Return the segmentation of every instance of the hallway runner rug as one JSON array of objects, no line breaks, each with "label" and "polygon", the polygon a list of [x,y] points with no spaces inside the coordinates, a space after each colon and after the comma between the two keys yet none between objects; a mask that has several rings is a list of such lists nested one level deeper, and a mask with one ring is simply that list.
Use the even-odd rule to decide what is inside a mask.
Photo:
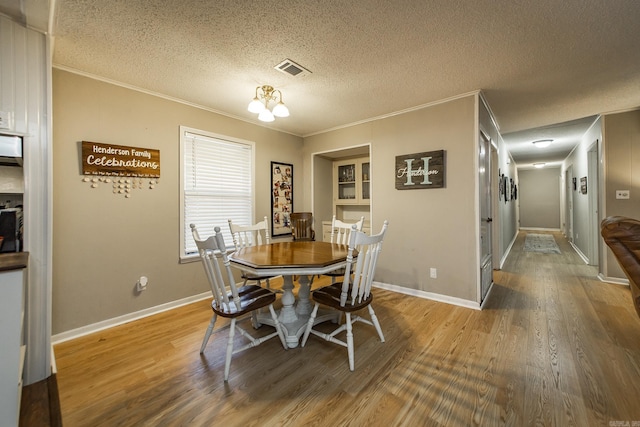
[{"label": "hallway runner rug", "polygon": [[553,253],[560,254],[561,252],[553,236],[548,234],[527,234],[525,240],[524,251],[533,252],[547,253],[549,254]]}]

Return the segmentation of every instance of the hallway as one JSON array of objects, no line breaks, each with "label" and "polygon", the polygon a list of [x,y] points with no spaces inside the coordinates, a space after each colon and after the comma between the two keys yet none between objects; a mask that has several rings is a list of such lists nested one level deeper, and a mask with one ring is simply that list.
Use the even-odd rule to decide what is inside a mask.
[{"label": "hallway", "polygon": [[597,277],[597,268],[584,263],[561,233],[543,233],[553,235],[562,254],[545,254],[523,251],[527,231],[521,231],[502,271],[496,272],[494,288],[485,310],[500,309],[509,318],[511,335],[520,328],[528,337],[523,346],[514,346],[504,350],[520,353],[521,368],[526,376],[527,400],[524,404],[527,413],[524,419],[528,425],[536,419],[546,425],[610,425],[615,421],[640,423],[640,407],[636,401],[640,391],[640,322],[632,305],[629,287],[601,282]]}]

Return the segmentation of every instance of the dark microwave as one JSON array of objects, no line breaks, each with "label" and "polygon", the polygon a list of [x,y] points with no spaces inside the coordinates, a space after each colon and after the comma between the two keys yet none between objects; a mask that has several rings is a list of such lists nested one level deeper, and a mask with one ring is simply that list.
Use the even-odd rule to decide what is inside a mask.
[{"label": "dark microwave", "polygon": [[0,237],[2,237],[0,244],[0,253],[11,252],[18,252],[22,250],[22,221],[23,223],[22,210],[19,208],[9,208],[5,209],[0,209]]}]

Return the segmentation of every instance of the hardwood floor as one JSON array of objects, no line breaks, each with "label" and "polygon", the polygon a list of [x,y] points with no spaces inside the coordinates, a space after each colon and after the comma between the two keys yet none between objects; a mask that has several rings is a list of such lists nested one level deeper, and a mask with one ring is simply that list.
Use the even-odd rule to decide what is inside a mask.
[{"label": "hardwood floor", "polygon": [[349,372],[346,349],[310,336],[306,347],[285,351],[276,339],[233,356],[229,383],[222,382],[227,329],[213,335],[203,356],[198,352],[211,312],[206,300],[55,346],[62,417],[64,426],[157,426],[161,425],[288,426],[497,426],[501,425],[588,426],[632,425],[640,420],[640,321],[633,308],[628,287],[598,282],[595,269],[584,265],[560,233],[553,233],[563,254],[522,252],[525,232],[520,233],[503,270],[495,272],[495,283],[484,310],[478,311],[376,289],[373,303],[387,340],[381,344],[374,329],[363,324],[355,325],[355,372]]},{"label": "hardwood floor", "polygon": [[48,378],[30,385],[23,387],[21,400],[19,425],[22,427],[57,427],[62,426],[56,374],[52,374]]}]

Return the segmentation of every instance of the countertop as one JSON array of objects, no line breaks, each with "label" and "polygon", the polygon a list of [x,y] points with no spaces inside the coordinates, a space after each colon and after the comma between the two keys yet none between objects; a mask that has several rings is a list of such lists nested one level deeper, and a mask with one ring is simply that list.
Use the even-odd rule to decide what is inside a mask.
[{"label": "countertop", "polygon": [[0,253],[0,271],[6,271],[27,268],[29,252],[11,252],[9,253]]}]

